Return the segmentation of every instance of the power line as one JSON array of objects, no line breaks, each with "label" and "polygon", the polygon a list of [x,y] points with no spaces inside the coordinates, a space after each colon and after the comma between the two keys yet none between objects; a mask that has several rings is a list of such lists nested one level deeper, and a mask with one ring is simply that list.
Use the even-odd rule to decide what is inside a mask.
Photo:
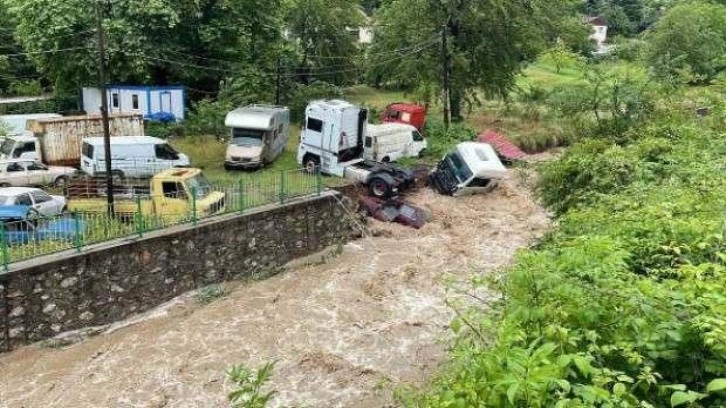
[{"label": "power line", "polygon": [[48,54],[79,50],[90,50],[91,48],[87,46],[83,47],[72,47],[68,48],[51,50],[33,51],[20,53],[8,54],[0,54],[0,57],[9,57],[20,56],[31,55]]}]

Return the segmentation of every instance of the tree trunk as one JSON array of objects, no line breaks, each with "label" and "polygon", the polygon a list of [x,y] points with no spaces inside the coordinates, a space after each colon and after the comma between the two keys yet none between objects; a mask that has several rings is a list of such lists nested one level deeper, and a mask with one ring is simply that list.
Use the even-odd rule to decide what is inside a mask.
[{"label": "tree trunk", "polygon": [[463,98],[461,90],[457,87],[452,87],[450,94],[450,110],[451,118],[452,122],[459,122],[463,120],[462,112],[462,108]]}]

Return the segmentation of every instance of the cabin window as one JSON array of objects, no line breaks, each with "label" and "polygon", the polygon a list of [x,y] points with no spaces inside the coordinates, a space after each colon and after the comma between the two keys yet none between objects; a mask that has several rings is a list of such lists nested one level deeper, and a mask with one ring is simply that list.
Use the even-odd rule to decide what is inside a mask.
[{"label": "cabin window", "polygon": [[48,166],[47,168],[44,164],[37,162],[31,162],[27,164],[27,170],[39,170],[37,171],[44,170],[48,170]]},{"label": "cabin window", "polygon": [[16,199],[16,205],[32,206],[33,205],[31,200],[29,194],[21,194],[23,195],[19,195]]},{"label": "cabin window", "polygon": [[89,158],[94,158],[94,146],[88,143],[83,143],[82,148],[82,155]]},{"label": "cabin window", "polygon": [[31,194],[35,204],[39,204],[51,201],[52,197],[46,193],[44,192],[32,192]]},{"label": "cabin window", "polygon": [[371,148],[372,146],[372,137],[368,136],[365,139],[365,147],[367,148]]},{"label": "cabin window", "polygon": [[112,93],[112,107],[114,108],[118,108],[119,106],[119,94],[117,93]]},{"label": "cabin window", "polygon": [[313,131],[318,132],[322,132],[323,126],[323,121],[316,119],[312,118],[308,118],[307,123],[307,129]]},{"label": "cabin window", "polygon": [[282,135],[284,130],[284,125],[282,124],[281,123],[278,127],[278,135]]},{"label": "cabin window", "polygon": [[415,130],[412,133],[413,140],[416,141],[423,141],[424,139],[424,138],[421,133]]},{"label": "cabin window", "polygon": [[177,152],[168,144],[164,143],[165,144],[155,144],[155,154],[157,158],[165,160],[179,160],[179,156]]},{"label": "cabin window", "polygon": [[163,192],[164,197],[168,198],[187,199],[186,194],[184,188],[182,184],[177,182],[162,182],[162,186]]},{"label": "cabin window", "polygon": [[473,179],[472,180],[468,186],[471,187],[476,187],[480,188],[487,187],[490,183],[491,181],[492,180],[478,177]]},{"label": "cabin window", "polygon": [[6,171],[9,172],[19,172],[24,170],[20,163],[12,163],[8,165]]},{"label": "cabin window", "polygon": [[132,109],[137,110],[139,109],[139,98],[138,94],[133,94],[132,97]]},{"label": "cabin window", "polygon": [[21,157],[22,154],[28,152],[35,152],[35,143],[33,142],[25,142],[27,143],[20,144],[15,150],[13,156],[14,157],[16,158]]}]

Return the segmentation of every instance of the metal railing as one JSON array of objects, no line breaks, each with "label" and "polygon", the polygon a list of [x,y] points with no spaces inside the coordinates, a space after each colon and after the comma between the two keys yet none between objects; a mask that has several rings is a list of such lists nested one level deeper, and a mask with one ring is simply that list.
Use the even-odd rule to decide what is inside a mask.
[{"label": "metal railing", "polygon": [[179,191],[156,194],[151,188],[127,189],[128,194],[115,195],[114,216],[109,216],[105,200],[105,189],[84,187],[88,190],[67,199],[73,211],[53,216],[32,215],[22,218],[0,220],[0,260],[3,270],[7,271],[9,264],[62,251],[74,249],[81,252],[86,246],[125,237],[143,237],[146,233],[182,224],[195,224],[200,220],[220,214],[241,213],[257,207],[272,204],[283,204],[292,199],[307,196],[320,195],[323,189],[320,173],[311,174],[302,169],[272,173],[253,174],[230,185],[201,187],[187,186]]}]

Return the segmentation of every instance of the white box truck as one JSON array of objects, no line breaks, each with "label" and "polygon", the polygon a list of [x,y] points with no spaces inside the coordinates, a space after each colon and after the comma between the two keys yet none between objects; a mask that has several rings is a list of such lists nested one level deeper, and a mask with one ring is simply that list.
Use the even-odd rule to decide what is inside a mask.
[{"label": "white box truck", "polygon": [[409,170],[397,167],[391,164],[373,162],[363,158],[368,115],[367,110],[341,100],[318,100],[309,103],[305,111],[305,121],[301,130],[300,142],[296,160],[310,172],[320,171],[326,174],[343,177],[360,182],[367,186],[371,195],[378,197],[390,197],[413,185],[415,181],[413,173]]},{"label": "white box truck", "polygon": [[502,179],[506,177],[507,173],[505,166],[501,163],[495,150],[489,144],[474,142],[461,142],[454,149],[444,156],[437,166],[429,175],[429,183],[441,194],[456,196],[485,193],[491,191],[498,183]]},{"label": "white box truck", "polygon": [[290,110],[286,107],[266,105],[252,105],[236,109],[228,113],[225,119],[225,126],[230,128],[231,137],[226,151],[224,167],[228,170],[239,169],[260,168],[274,161],[284,150],[289,138]]},{"label": "white box truck", "polygon": [[410,157],[419,157],[423,155],[427,147],[427,141],[417,129],[411,125],[395,123],[388,123],[384,124],[368,124],[364,145],[363,159],[384,163],[396,161],[401,158]]}]

